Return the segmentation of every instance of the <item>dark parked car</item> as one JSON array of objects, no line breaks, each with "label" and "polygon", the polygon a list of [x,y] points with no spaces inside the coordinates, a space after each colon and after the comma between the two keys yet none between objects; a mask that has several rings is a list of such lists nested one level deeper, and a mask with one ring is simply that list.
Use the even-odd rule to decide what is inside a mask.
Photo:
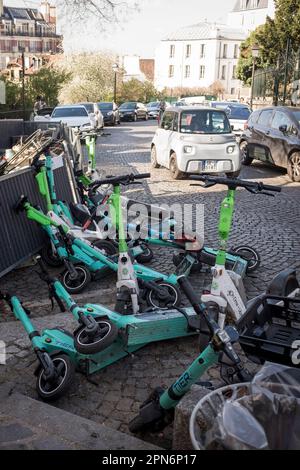
[{"label": "dark parked car", "polygon": [[136,122],[139,119],[146,120],[147,122],[148,118],[148,112],[147,108],[144,104],[137,102],[127,102],[123,104],[119,107],[121,121],[132,121]]},{"label": "dark parked car", "polygon": [[104,123],[108,125],[113,125],[120,124],[120,115],[118,106],[113,102],[102,102],[98,103],[98,106],[101,111],[104,118]]},{"label": "dark parked car", "polygon": [[255,159],[270,163],[287,169],[289,177],[296,182],[300,182],[300,108],[286,107],[269,107],[253,112],[245,126],[245,130],[241,137],[240,146],[242,153],[242,163],[249,166]]}]

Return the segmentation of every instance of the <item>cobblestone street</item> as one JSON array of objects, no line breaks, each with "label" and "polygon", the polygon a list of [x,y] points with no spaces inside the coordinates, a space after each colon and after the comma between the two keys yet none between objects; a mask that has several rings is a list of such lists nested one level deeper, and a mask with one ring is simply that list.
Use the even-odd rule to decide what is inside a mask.
[{"label": "cobblestone street", "polygon": [[[128,423],[135,415],[141,404],[155,387],[170,385],[198,353],[197,338],[189,338],[150,346],[97,374],[92,378],[98,385],[90,382],[79,374],[70,394],[55,405],[59,408],[93,420],[108,427],[128,433]],[[249,168],[244,168],[241,177],[263,181],[267,184],[283,186],[283,191],[274,198],[254,195],[244,191],[238,191],[234,224],[230,243],[232,247],[244,244],[255,247],[260,253],[262,261],[259,270],[245,280],[247,295],[251,298],[264,290],[275,274],[288,267],[300,268],[300,185],[291,183],[288,177],[283,171],[256,162]],[[225,194],[223,187],[215,187],[208,190],[192,187],[188,180],[173,182],[167,170],[152,170],[150,166],[150,145],[155,129],[155,122],[126,124],[107,130],[112,136],[100,138],[98,146],[98,166],[109,175],[152,172],[151,180],[144,182],[143,186],[128,189],[126,195],[136,200],[160,204],[205,204],[205,245],[217,247],[217,227],[220,204]],[[0,383],[11,382],[16,391],[36,398],[33,357],[28,340],[20,324],[15,322],[11,314],[2,308],[0,303],[0,310],[6,314],[0,316],[0,340],[7,342],[9,358],[7,366],[0,366]],[[71,330],[75,328],[71,315],[54,313],[44,305],[48,295],[45,287],[36,274],[33,267],[12,272],[0,281],[1,289],[20,296],[26,305],[37,304],[34,317],[38,328],[61,326]],[[110,276],[93,284],[87,292],[86,302],[90,295],[100,303],[112,304],[112,299],[104,298],[103,289],[110,289],[115,278]],[[155,252],[155,258],[151,266],[166,273],[174,271],[171,251],[159,247]],[[210,282],[210,271],[204,268],[203,273],[191,276],[193,285],[199,293]],[[163,435],[149,440],[163,447],[170,447],[172,432],[170,428]],[[210,369],[209,379],[220,384],[218,370]]]}]

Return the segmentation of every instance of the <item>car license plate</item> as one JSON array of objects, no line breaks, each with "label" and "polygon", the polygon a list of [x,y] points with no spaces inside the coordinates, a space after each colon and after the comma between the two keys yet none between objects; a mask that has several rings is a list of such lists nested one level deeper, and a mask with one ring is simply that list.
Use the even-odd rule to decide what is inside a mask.
[{"label": "car license plate", "polygon": [[219,162],[212,160],[208,160],[210,161],[203,161],[202,164],[202,170],[200,170],[204,172],[217,171],[217,163]]}]

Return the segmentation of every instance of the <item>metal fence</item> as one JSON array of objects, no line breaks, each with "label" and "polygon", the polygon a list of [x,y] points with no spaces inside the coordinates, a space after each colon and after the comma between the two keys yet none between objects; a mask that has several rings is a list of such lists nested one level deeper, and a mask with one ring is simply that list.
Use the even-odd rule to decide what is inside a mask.
[{"label": "metal fence", "polygon": [[[16,214],[14,208],[21,195],[26,195],[34,205],[38,205],[44,209],[44,203],[39,193],[33,169],[27,168],[0,178],[0,278],[25,261],[41,249],[45,241],[44,235],[42,229],[32,222],[27,219],[26,214]],[[67,202],[73,202],[75,199],[74,187],[67,165],[67,159],[63,168],[55,170],[56,189],[58,198]]]}]

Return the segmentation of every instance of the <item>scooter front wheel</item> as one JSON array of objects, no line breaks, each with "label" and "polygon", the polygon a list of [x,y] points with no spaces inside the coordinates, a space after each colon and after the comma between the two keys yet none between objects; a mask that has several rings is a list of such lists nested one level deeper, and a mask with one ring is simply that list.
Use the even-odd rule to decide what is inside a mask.
[{"label": "scooter front wheel", "polygon": [[62,283],[68,293],[73,294],[78,294],[82,292],[85,288],[91,281],[91,274],[89,270],[84,266],[78,265],[73,267],[77,273],[77,278],[73,280],[68,270],[63,273],[62,278]]},{"label": "scooter front wheel", "polygon": [[37,386],[36,386],[38,395],[45,401],[55,401],[64,396],[72,385],[75,374],[75,366],[67,355],[62,355],[54,357],[52,360],[55,368],[55,373],[56,377],[50,380],[46,377],[44,367],[39,371],[37,379]]},{"label": "scooter front wheel", "polygon": [[161,293],[153,289],[148,291],[146,297],[147,304],[151,307],[159,309],[163,309],[167,308],[178,307],[182,304],[182,298],[181,293],[177,287],[177,286],[167,283],[158,283],[157,286],[161,291]]},{"label": "scooter front wheel", "polygon": [[96,354],[106,349],[112,345],[116,339],[118,335],[119,331],[115,324],[114,324],[108,320],[101,318],[96,318],[95,320],[98,325],[98,329],[93,335],[89,335],[88,331],[86,327],[82,327],[76,334],[74,338],[74,345],[76,349],[80,354],[87,355]]},{"label": "scooter front wheel", "polygon": [[253,273],[254,272],[260,267],[261,263],[261,259],[259,254],[256,250],[251,247],[247,246],[240,246],[232,250],[234,254],[239,256],[245,259],[248,263],[247,274]]}]

